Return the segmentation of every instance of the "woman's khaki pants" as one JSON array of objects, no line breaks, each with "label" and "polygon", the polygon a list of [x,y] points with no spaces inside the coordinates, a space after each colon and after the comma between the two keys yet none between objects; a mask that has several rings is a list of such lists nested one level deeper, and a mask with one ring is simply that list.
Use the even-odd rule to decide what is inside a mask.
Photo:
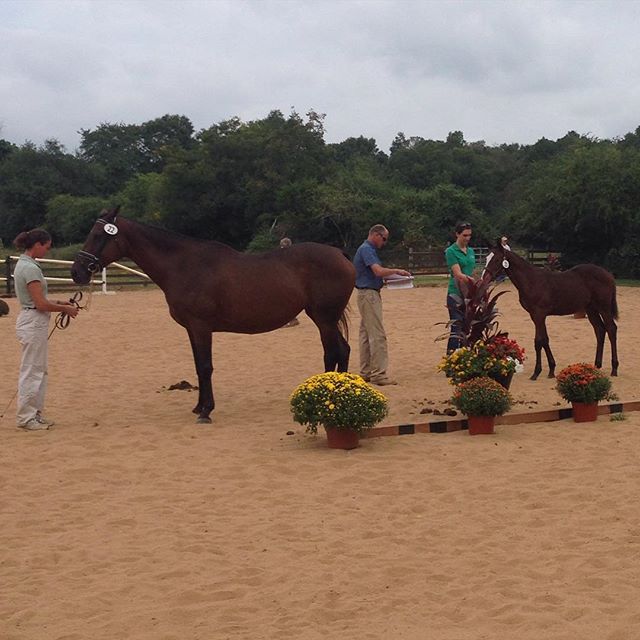
[{"label": "woman's khaki pants", "polygon": [[19,375],[17,403],[17,425],[24,425],[30,420],[36,417],[37,412],[43,412],[47,383],[47,366],[48,332],[50,313],[46,312],[40,312],[35,309],[24,309],[19,313],[16,323],[16,332],[18,339],[22,346],[22,357]]}]

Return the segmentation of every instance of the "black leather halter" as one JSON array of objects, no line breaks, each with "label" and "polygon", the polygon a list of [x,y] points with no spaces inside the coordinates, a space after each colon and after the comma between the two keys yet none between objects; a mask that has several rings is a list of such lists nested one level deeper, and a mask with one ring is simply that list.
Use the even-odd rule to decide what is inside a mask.
[{"label": "black leather halter", "polygon": [[103,227],[103,232],[100,237],[98,245],[95,250],[95,254],[82,250],[79,251],[77,255],[77,259],[92,274],[102,270],[103,267],[100,256],[109,239],[113,239],[117,241],[116,237],[118,232],[116,227],[115,233],[109,233],[104,229],[108,224],[115,225],[115,218],[112,223],[100,218],[96,220],[96,224],[101,224]]}]

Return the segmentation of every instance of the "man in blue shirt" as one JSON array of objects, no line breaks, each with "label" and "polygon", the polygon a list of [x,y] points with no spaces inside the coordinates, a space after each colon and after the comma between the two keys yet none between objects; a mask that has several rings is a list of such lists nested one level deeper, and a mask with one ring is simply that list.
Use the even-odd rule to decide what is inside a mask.
[{"label": "man in blue shirt", "polygon": [[360,360],[360,373],[364,379],[378,385],[392,385],[398,383],[387,375],[388,360],[387,339],[383,324],[382,304],[380,290],[383,285],[383,278],[392,275],[410,276],[409,272],[402,269],[384,268],[376,252],[384,247],[389,237],[389,232],[382,224],[375,224],[369,231],[367,238],[358,249],[353,260],[356,271],[357,302],[361,317],[359,336]]}]

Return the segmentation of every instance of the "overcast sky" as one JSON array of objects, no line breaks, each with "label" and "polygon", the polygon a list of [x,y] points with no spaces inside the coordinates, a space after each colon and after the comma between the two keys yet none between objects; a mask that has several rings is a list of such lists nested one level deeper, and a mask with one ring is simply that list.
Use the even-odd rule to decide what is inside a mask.
[{"label": "overcast sky", "polygon": [[417,1],[342,0],[232,1],[0,0],[0,137],[18,144],[56,138],[71,152],[80,144],[79,129],[93,129],[102,122],[136,124],[167,114],[186,115],[198,130],[237,115],[244,120],[263,119],[272,109],[325,112],[326,142],[338,142],[352,136],[373,137],[385,152],[396,134],[443,140],[450,131],[462,130],[467,141],[485,140],[487,144],[532,143],[542,137],[556,139],[571,130],[601,138],[621,136],[640,125],[640,2],[629,0],[615,2]]}]

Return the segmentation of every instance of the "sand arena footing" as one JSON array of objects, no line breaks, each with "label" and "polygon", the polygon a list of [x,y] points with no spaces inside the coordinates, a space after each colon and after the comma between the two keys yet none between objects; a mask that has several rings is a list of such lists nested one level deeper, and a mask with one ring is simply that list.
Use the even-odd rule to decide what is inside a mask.
[{"label": "sand arena footing", "polygon": [[[369,438],[408,435],[419,433],[445,433],[469,429],[467,418],[458,418],[454,417],[435,421],[376,427],[370,429],[364,437]],[[531,412],[510,413],[496,417],[495,425],[509,425],[556,421],[571,418],[573,414],[572,407],[563,407]],[[626,402],[602,403],[598,404],[598,415],[605,415],[640,410],[640,399]]]}]

